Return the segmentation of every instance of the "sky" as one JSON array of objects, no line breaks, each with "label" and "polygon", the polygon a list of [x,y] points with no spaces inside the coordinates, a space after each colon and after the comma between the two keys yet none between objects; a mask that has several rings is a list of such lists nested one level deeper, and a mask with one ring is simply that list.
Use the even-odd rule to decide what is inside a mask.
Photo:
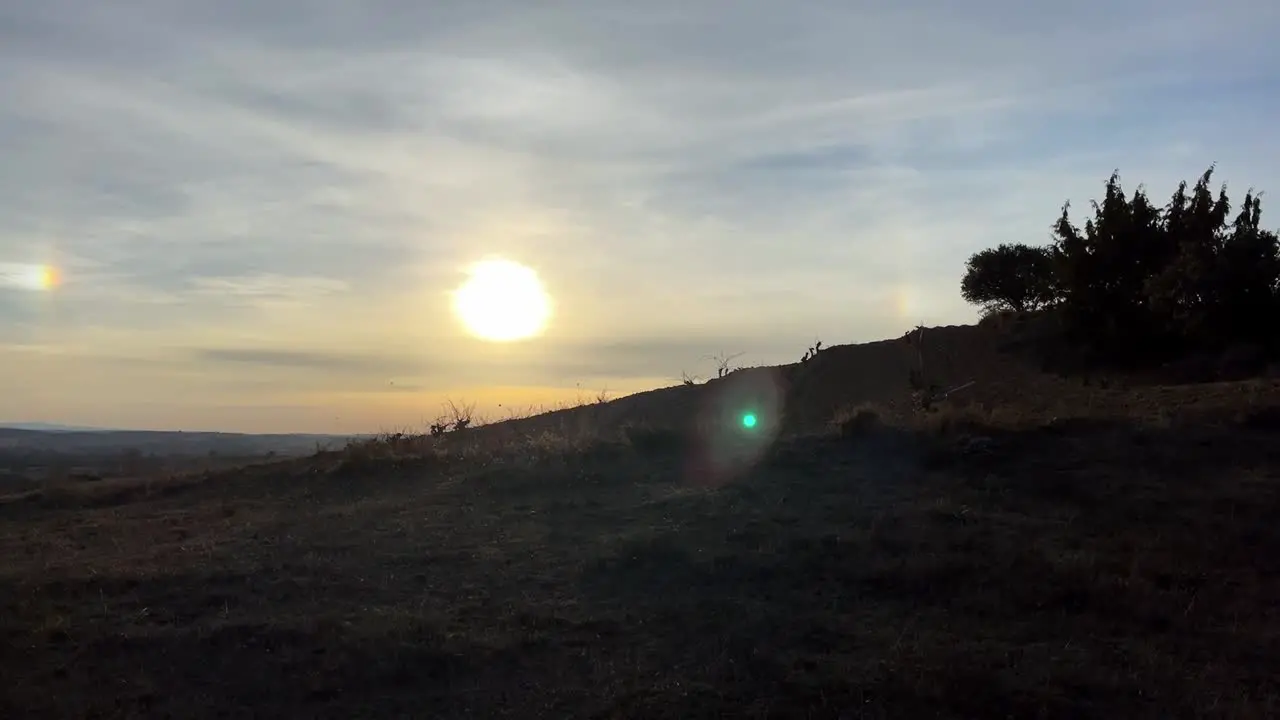
[{"label": "sky", "polygon": [[[1279,192],[1280,3],[1119,0],[1045,4],[1002,0],[891,2],[400,0],[118,0],[0,1],[0,419],[133,428],[344,433],[420,427],[449,399],[475,403],[482,416],[675,384],[683,374],[713,375],[712,354],[738,354],[745,366],[793,362],[818,338],[828,346],[900,336],[914,326],[973,322],[977,312],[958,297],[965,259],[1001,242],[1044,243],[1064,201],[1086,209],[1112,170],[1161,199],[1214,162],[1231,188]],[[546,332],[523,342],[490,343],[467,334],[449,303],[472,262],[503,257],[535,269],[552,301]],[[41,266],[57,272],[51,288],[31,279]]]}]

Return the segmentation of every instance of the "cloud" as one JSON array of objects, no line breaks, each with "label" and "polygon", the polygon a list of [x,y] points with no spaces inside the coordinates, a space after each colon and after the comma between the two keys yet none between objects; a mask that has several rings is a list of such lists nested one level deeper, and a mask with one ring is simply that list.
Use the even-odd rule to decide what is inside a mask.
[{"label": "cloud", "polygon": [[283,350],[269,350],[257,348],[243,349],[205,349],[197,352],[197,357],[206,361],[254,364],[281,367],[332,370],[360,371],[383,370],[387,368],[387,363],[375,357],[363,357],[356,355]]},{"label": "cloud", "polygon": [[0,263],[0,290],[14,290],[31,292],[44,290],[49,283],[49,270],[42,265],[13,263]]},{"label": "cloud", "polygon": [[432,392],[447,392],[453,386],[499,385],[503,386],[574,387],[582,383],[607,384],[611,380],[679,379],[684,372],[706,375],[715,368],[714,356],[738,356],[736,362],[742,366],[794,361],[812,341],[811,337],[796,333],[763,341],[746,332],[740,335],[670,335],[621,339],[584,339],[505,349],[499,352],[463,354],[434,352],[429,348],[373,348],[362,351],[318,348],[298,349],[251,347],[206,347],[186,350],[185,357],[201,366],[215,364],[244,366],[257,373],[281,371],[272,376],[300,381],[301,376],[323,378],[325,386],[335,391],[352,391],[394,385]]},{"label": "cloud", "polygon": [[319,277],[293,277],[268,273],[236,277],[197,277],[190,280],[191,293],[198,296],[208,296],[228,302],[239,302],[262,305],[304,305],[313,300],[347,292],[350,287],[348,283],[338,279]]},{"label": "cloud", "polygon": [[[56,265],[64,274],[56,295],[0,291],[0,341],[63,348],[91,368],[94,353],[150,359],[172,369],[142,377],[107,364],[134,395],[187,393],[193,418],[223,403],[257,404],[264,372],[281,394],[382,387],[390,380],[429,389],[494,384],[570,385],[585,378],[673,377],[709,353],[746,351],[763,362],[788,358],[818,334],[829,344],[891,336],[918,322],[950,323],[974,318],[955,290],[966,255],[997,242],[1041,242],[1064,199],[1083,207],[1113,168],[1159,195],[1214,161],[1232,185],[1280,188],[1280,145],[1269,134],[1280,103],[1278,8],[1232,0],[1209,7],[1186,0],[1041,5],[994,0],[965,4],[741,4],[716,0],[427,3],[143,0],[104,5],[48,0],[8,7],[0,24],[0,143],[0,261]],[[555,296],[557,313],[547,338],[527,347],[488,347],[465,338],[447,313],[447,295],[465,264],[494,253],[535,265]],[[107,390],[84,386],[65,400],[109,407]]]}]

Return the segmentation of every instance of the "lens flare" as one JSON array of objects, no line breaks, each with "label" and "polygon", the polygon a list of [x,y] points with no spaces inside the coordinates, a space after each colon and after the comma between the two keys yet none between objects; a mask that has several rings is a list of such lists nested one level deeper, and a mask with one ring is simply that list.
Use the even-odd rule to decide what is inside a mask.
[{"label": "lens flare", "polygon": [[756,368],[735,373],[711,386],[698,402],[695,416],[691,420],[691,441],[684,453],[684,466],[682,474],[686,482],[703,487],[720,487],[741,477],[763,459],[783,430],[782,424],[785,417],[785,378],[777,368]]}]

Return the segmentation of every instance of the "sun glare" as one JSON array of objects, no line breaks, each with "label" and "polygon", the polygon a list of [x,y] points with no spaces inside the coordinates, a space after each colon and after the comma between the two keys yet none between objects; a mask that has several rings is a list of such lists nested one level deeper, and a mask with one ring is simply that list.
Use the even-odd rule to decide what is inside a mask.
[{"label": "sun glare", "polygon": [[59,283],[60,279],[57,269],[48,265],[18,264],[6,264],[0,263],[0,286],[6,286],[18,289],[34,291],[45,291],[55,289]]},{"label": "sun glare", "polygon": [[491,342],[507,342],[531,338],[544,330],[551,315],[551,302],[535,272],[524,265],[504,259],[492,259],[476,263],[470,270],[466,282],[453,293],[453,310],[459,320],[472,335]]},{"label": "sun glare", "polygon": [[56,268],[49,266],[43,266],[38,269],[34,275],[34,285],[39,289],[46,290],[50,290],[56,287],[59,282],[59,277]]}]

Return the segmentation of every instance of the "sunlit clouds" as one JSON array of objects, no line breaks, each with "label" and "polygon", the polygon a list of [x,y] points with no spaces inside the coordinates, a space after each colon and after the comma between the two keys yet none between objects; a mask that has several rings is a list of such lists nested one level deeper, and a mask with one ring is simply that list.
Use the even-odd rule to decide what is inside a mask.
[{"label": "sunlit clouds", "polygon": [[452,295],[453,310],[468,332],[478,338],[494,342],[509,342],[533,337],[545,328],[551,314],[551,301],[536,273],[531,269],[513,261],[495,258],[478,262],[469,269],[467,279]]}]

